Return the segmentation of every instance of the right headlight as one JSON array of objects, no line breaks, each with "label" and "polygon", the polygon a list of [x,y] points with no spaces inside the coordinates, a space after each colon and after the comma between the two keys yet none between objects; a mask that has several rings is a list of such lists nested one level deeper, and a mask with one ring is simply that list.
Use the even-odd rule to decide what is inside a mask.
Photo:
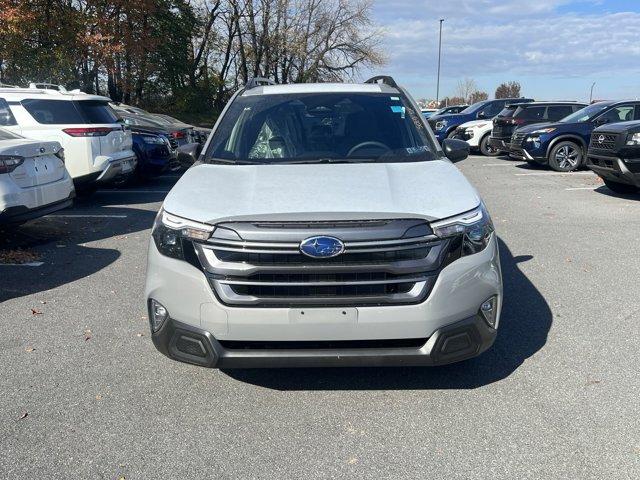
[{"label": "right headlight", "polygon": [[640,131],[639,133],[635,133],[629,134],[627,138],[626,145],[631,146],[633,146],[640,145]]},{"label": "right headlight", "polygon": [[[159,252],[165,256],[181,260],[185,260],[185,240],[205,241],[210,237],[214,229],[213,226],[197,222],[173,215],[161,209],[154,223],[152,231],[152,236]],[[189,241],[187,244],[192,245]]]},{"label": "right headlight", "polygon": [[431,223],[434,234],[443,239],[452,238],[462,238],[461,252],[461,256],[471,255],[480,252],[486,248],[494,231],[493,223],[484,205],[482,203],[478,208],[460,215]]}]

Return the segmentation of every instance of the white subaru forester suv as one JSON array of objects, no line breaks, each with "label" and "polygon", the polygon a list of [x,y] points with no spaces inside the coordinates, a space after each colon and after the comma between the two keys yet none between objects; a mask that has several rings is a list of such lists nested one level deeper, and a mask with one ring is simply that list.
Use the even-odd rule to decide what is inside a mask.
[{"label": "white subaru forester suv", "polygon": [[96,184],[109,182],[117,177],[132,174],[136,165],[136,158],[132,148],[131,132],[118,122],[118,118],[109,106],[109,98],[87,94],[77,91],[67,91],[62,87],[45,84],[33,84],[28,88],[0,88],[0,112],[5,112],[0,117],[0,126],[27,138],[43,141],[57,141],[65,151],[66,167],[76,186],[79,190],[95,188]]},{"label": "white subaru forester suv", "polygon": [[376,77],[362,84],[309,84],[275,85],[257,78],[238,91],[225,107],[195,165],[186,172],[169,193],[155,221],[149,246],[146,297],[153,342],[159,351],[176,360],[217,368],[383,365],[441,365],[474,357],[489,348],[496,338],[503,293],[497,239],[490,217],[476,191],[452,163],[468,156],[468,144],[448,138],[440,148],[414,100],[389,77]]}]

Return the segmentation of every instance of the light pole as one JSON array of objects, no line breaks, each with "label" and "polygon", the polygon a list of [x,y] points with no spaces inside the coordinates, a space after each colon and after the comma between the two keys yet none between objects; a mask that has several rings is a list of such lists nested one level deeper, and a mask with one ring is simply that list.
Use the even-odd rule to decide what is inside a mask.
[{"label": "light pole", "polygon": [[596,83],[595,81],[594,81],[591,86],[590,93],[590,98],[589,103],[591,103],[593,99],[593,90]]},{"label": "light pole", "polygon": [[442,26],[444,21],[444,17],[439,20],[439,41],[438,58],[437,77],[437,81],[436,104],[436,108],[439,108],[439,96],[440,74],[441,58],[442,36]]}]

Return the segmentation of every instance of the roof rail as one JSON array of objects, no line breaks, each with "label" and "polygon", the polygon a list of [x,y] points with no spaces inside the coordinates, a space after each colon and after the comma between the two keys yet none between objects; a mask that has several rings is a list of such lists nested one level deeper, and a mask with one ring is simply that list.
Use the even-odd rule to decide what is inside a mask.
[{"label": "roof rail", "polygon": [[0,82],[0,87],[5,88],[19,88],[19,87],[15,85],[7,84]]},{"label": "roof rail", "polygon": [[277,84],[273,81],[267,78],[261,77],[253,77],[248,80],[244,87],[246,91],[247,90],[260,86],[269,85],[275,85]]},{"label": "roof rail", "polygon": [[395,88],[399,88],[398,84],[397,84],[393,78],[393,77],[386,75],[378,75],[380,76],[375,76],[365,81],[364,83],[368,84],[372,84],[381,83],[389,86]]},{"label": "roof rail", "polygon": [[29,88],[36,89],[55,90],[62,93],[68,92],[64,86],[56,84],[39,82],[30,82],[29,84]]}]

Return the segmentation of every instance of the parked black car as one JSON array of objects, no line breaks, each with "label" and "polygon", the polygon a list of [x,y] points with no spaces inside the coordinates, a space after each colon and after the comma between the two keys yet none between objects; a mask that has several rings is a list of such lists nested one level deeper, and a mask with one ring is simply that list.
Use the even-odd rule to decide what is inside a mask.
[{"label": "parked black car", "polygon": [[549,166],[554,170],[563,172],[572,171],[584,166],[591,134],[598,126],[632,120],[640,120],[640,101],[605,101],[592,104],[556,122],[544,123],[524,126],[517,129],[512,136],[509,155],[514,158]]},{"label": "parked black car", "polygon": [[500,151],[508,152],[510,147],[511,139],[514,131],[518,128],[531,124],[547,122],[555,122],[587,106],[585,103],[567,102],[535,102],[525,103],[515,102],[506,106],[493,120],[493,127],[491,135],[488,142],[490,146]]},{"label": "parked black car", "polygon": [[602,178],[606,186],[616,193],[633,193],[640,192],[640,121],[629,121],[606,125],[596,128],[592,133],[589,146],[586,166]]}]

